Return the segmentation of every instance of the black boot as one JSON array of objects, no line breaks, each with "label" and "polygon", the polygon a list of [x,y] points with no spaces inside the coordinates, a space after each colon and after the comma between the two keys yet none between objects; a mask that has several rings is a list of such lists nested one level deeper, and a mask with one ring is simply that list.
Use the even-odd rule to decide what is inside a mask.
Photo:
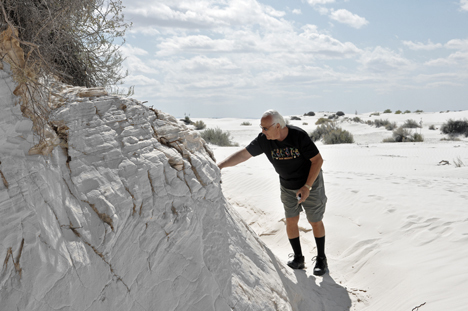
[{"label": "black boot", "polygon": [[[305,267],[304,260],[304,256],[295,256],[294,254],[294,259],[290,261],[288,261],[287,265],[293,269],[304,269]],[[291,258],[293,254],[290,254],[290,256]]]},{"label": "black boot", "polygon": [[325,274],[327,270],[328,266],[327,263],[327,259],[325,256],[321,257],[317,256],[318,257],[314,257],[313,260],[315,259],[316,263],[314,269],[313,274],[317,276],[321,276]]}]

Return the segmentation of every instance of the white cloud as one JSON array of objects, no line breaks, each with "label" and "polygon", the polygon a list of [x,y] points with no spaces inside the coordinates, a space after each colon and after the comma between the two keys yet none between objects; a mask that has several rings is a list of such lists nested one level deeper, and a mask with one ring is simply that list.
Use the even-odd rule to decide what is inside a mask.
[{"label": "white cloud", "polygon": [[296,9],[292,10],[292,13],[297,15],[301,15],[302,13],[303,12],[299,9]]},{"label": "white cloud", "polygon": [[468,50],[468,39],[455,39],[448,41],[445,45],[446,48],[451,49],[464,50]]},{"label": "white cloud", "polygon": [[368,24],[369,22],[364,18],[352,13],[349,11],[345,9],[338,9],[340,10],[332,11],[329,17],[334,20],[348,25],[350,26],[358,29]]},{"label": "white cloud", "polygon": [[331,3],[335,3],[335,0],[307,0],[307,1],[310,5],[325,4]]},{"label": "white cloud", "polygon": [[329,9],[325,7],[317,7],[316,9],[315,7],[316,11],[318,11],[320,15],[328,15],[329,11]]},{"label": "white cloud", "polygon": [[440,58],[429,61],[425,63],[425,65],[432,66],[456,66],[467,67],[468,61],[468,51],[458,51],[456,52],[451,54],[446,58]]},{"label": "white cloud", "polygon": [[378,46],[373,50],[368,50],[362,55],[360,60],[365,70],[375,73],[387,73],[399,71],[405,71],[413,69],[412,63],[401,55],[394,52],[389,49]]},{"label": "white cloud", "polygon": [[428,40],[428,42],[426,45],[425,43],[408,41],[403,41],[403,44],[407,46],[409,49],[414,50],[434,50],[443,47],[443,45],[439,43],[435,44]]},{"label": "white cloud", "polygon": [[468,11],[468,0],[460,0],[460,6],[461,10]]}]

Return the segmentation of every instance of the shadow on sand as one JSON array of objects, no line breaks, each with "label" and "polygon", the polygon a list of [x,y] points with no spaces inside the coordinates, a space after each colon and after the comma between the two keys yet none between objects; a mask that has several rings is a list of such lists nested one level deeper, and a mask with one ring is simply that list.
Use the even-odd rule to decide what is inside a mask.
[{"label": "shadow on sand", "polygon": [[286,266],[281,266],[277,263],[275,255],[268,248],[267,251],[272,260],[274,266],[280,276],[285,289],[287,292],[290,303],[294,311],[308,311],[312,310],[333,311],[350,311],[352,303],[347,289],[336,283],[328,271],[323,277],[318,277],[311,275],[312,267],[310,272],[303,270],[292,270]]}]

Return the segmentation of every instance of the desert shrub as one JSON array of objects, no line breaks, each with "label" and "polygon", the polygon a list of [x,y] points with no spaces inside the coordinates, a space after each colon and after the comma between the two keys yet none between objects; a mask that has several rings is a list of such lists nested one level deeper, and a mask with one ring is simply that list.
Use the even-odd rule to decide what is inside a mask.
[{"label": "desert shrub", "polygon": [[291,118],[289,119],[294,120],[300,120],[302,119],[296,116],[291,116]]},{"label": "desert shrub", "polygon": [[447,122],[442,124],[441,129],[442,134],[446,134],[454,136],[464,134],[467,138],[468,136],[468,121],[467,119],[461,120],[457,120],[449,119]]},{"label": "desert shrub", "polygon": [[406,110],[402,113],[404,114],[411,113],[411,111],[410,110]]},{"label": "desert shrub", "polygon": [[121,53],[119,41],[124,41],[125,31],[132,25],[124,22],[123,7],[122,2],[117,0],[82,0],[78,1],[68,0],[53,1],[33,0],[2,0],[0,4],[0,24],[14,27],[17,31],[17,37],[26,57],[26,62],[31,68],[37,65],[40,69],[39,73],[44,77],[52,76],[65,83],[73,85],[90,87],[115,85],[124,79],[127,73],[121,69],[124,58]]},{"label": "desert shrub", "polygon": [[335,114],[332,114],[328,116],[328,119],[332,120],[337,118],[339,117]]},{"label": "desert shrub", "polygon": [[407,119],[409,120],[406,120],[402,126],[402,127],[407,128],[419,128],[421,127],[416,121],[412,119]]},{"label": "desert shrub", "polygon": [[362,123],[363,122],[361,118],[356,116],[357,117],[353,117],[351,120],[354,122],[358,123]]},{"label": "desert shrub", "polygon": [[310,135],[311,139],[315,141],[322,139],[324,144],[333,144],[350,143],[354,143],[353,135],[348,131],[344,130],[339,127],[334,123],[326,123],[317,127]]},{"label": "desert shrub", "polygon": [[183,122],[187,125],[193,124],[193,123],[189,116],[185,116],[185,118],[183,119],[181,119],[179,120]]},{"label": "desert shrub", "polygon": [[321,117],[323,118],[319,118],[316,122],[316,123],[314,124],[319,125],[332,122],[330,119],[325,118]]},{"label": "desert shrub", "polygon": [[400,114],[403,112],[401,110],[397,110],[396,112],[395,110],[395,114]]},{"label": "desert shrub", "polygon": [[434,125],[430,125],[429,128],[429,130],[436,130],[435,126]]},{"label": "desert shrub", "polygon": [[344,112],[340,111],[336,112],[336,115],[339,116],[343,116],[346,114]]},{"label": "desert shrub", "polygon": [[391,131],[397,128],[397,126],[396,122],[389,122],[389,123],[385,125],[385,129]]},{"label": "desert shrub", "polygon": [[308,125],[308,123],[306,122],[301,123],[304,125]]},{"label": "desert shrub", "polygon": [[194,124],[196,130],[201,130],[206,128],[206,124],[202,121],[200,120],[193,123],[193,126]]},{"label": "desert shrub", "polygon": [[372,120],[368,120],[367,122],[366,120],[366,124],[372,126],[374,125],[374,122]]},{"label": "desert shrub", "polygon": [[239,125],[244,126],[251,126],[252,124],[250,122],[246,121],[243,122]]},{"label": "desert shrub", "polygon": [[375,127],[379,128],[380,127],[384,127],[391,123],[390,122],[388,119],[378,119],[374,120],[374,123]]},{"label": "desert shrub", "polygon": [[375,113],[371,113],[369,116],[369,117],[376,116],[380,116],[380,113],[378,112],[373,112]]},{"label": "desert shrub", "polygon": [[304,114],[304,116],[315,116],[315,113],[312,111],[309,112]]},{"label": "desert shrub", "polygon": [[387,138],[382,141],[385,142],[420,142],[424,141],[424,139],[422,135],[418,133],[412,133],[412,131],[407,128],[401,126],[394,130],[391,138]]},{"label": "desert shrub", "polygon": [[327,133],[323,136],[323,143],[326,144],[339,144],[350,143],[354,143],[354,139],[352,134],[348,131],[344,130],[340,127],[336,127],[336,128]]},{"label": "desert shrub", "polygon": [[391,113],[393,112],[389,109],[387,109],[382,113]]},{"label": "desert shrub", "polygon": [[415,113],[423,113],[423,110],[416,110]]},{"label": "desert shrub", "polygon": [[220,146],[238,146],[238,144],[232,142],[230,137],[230,133],[226,131],[223,131],[219,128],[213,128],[215,129],[209,128],[211,129],[207,129],[200,133],[201,137],[208,143]]}]

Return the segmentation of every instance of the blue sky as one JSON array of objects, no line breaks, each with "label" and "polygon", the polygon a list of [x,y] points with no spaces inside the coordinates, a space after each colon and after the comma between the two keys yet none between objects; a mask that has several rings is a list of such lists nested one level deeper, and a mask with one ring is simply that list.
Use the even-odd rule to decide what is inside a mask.
[{"label": "blue sky", "polygon": [[176,116],[258,118],[266,109],[275,109],[286,115],[298,115],[310,111],[342,111],[348,113],[390,110],[468,110],[468,0],[393,0],[292,0],[288,1],[268,0],[124,0],[126,20],[134,24],[126,36],[127,43],[121,49],[127,59],[124,64],[129,73],[124,86],[135,86],[135,97],[158,109]]}]

